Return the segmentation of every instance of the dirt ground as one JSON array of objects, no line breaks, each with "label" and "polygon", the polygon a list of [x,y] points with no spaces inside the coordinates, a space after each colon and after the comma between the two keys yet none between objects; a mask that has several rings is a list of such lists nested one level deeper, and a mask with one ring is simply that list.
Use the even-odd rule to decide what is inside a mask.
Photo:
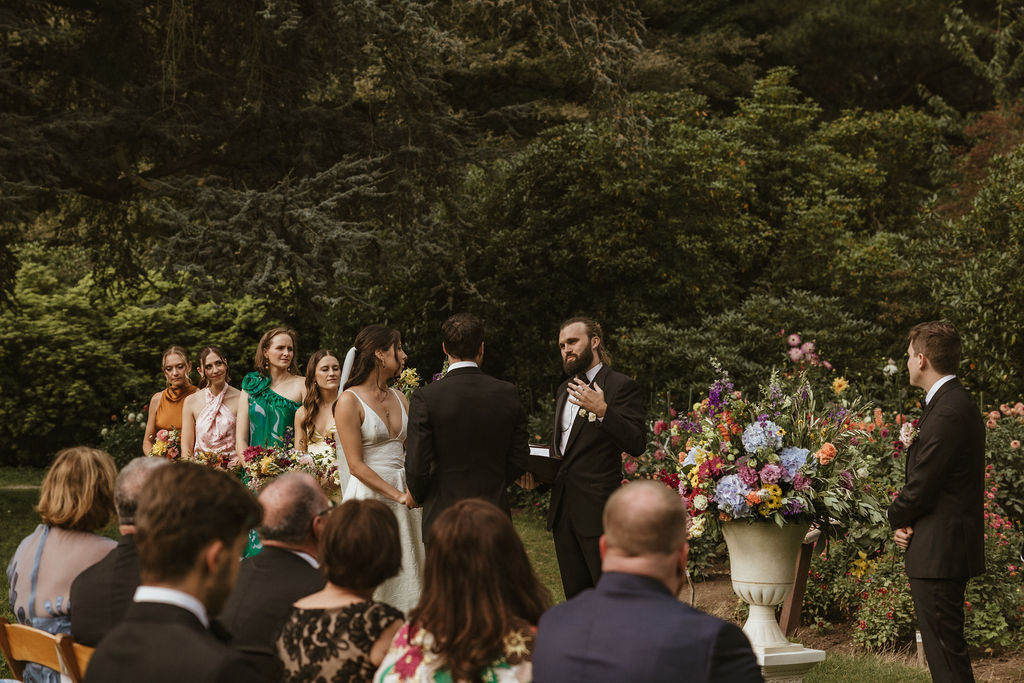
[{"label": "dirt ground", "polygon": [[[1024,652],[1005,652],[990,656],[985,653],[972,653],[972,662],[976,680],[991,683],[1024,683]],[[732,591],[728,574],[716,574],[708,581],[693,583],[695,607],[725,619],[731,619],[737,604],[737,597]],[[819,634],[807,627],[801,627],[794,638],[806,647],[844,654],[859,654],[858,649],[852,638],[852,624],[835,624],[834,630],[827,634]],[[916,652],[896,653],[895,658],[909,666],[917,666]],[[689,603],[689,590],[685,585],[680,596]]]}]

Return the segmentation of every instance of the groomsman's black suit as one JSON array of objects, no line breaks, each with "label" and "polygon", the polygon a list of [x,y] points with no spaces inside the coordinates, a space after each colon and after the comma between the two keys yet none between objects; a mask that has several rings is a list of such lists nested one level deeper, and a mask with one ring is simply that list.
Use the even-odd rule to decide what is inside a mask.
[{"label": "groomsman's black suit", "polygon": [[958,380],[954,377],[938,388],[918,422],[919,433],[906,454],[906,484],[886,513],[893,529],[910,526],[914,532],[906,552],[905,563],[926,654],[934,681],[973,680],[963,629],[963,602],[967,579],[984,572],[984,525],[983,516],[985,428],[977,405]]},{"label": "groomsman's black suit", "polygon": [[276,641],[294,602],[323,588],[326,581],[322,573],[303,558],[288,550],[266,545],[261,552],[242,561],[236,583],[219,619],[232,635],[232,647],[243,652],[265,675],[268,680],[278,680],[281,675],[281,666],[276,657]]},{"label": "groomsman's black suit", "polygon": [[241,654],[227,645],[228,634],[214,622],[209,630],[189,611],[174,605],[144,602],[131,604],[121,623],[110,632],[99,645],[91,659],[85,677],[86,683],[108,683],[116,681],[145,681],[149,683],[229,683],[263,680],[258,671]]},{"label": "groomsman's black suit", "polygon": [[572,424],[564,453],[560,452],[561,416],[568,397],[568,379],[560,386],[556,399],[555,422],[552,439],[552,450],[564,460],[552,486],[548,526],[552,530],[566,599],[596,584],[601,572],[601,562],[597,542],[603,531],[602,515],[605,503],[622,481],[622,452],[639,457],[646,449],[642,392],[638,384],[629,377],[603,365],[590,384],[601,387],[608,407],[603,420],[591,421],[577,414]]},{"label": "groomsman's black suit", "polygon": [[134,534],[124,534],[117,545],[107,556],[78,575],[72,583],[70,591],[70,602],[74,607],[72,617],[71,632],[76,642],[92,647],[96,646],[102,638],[120,622],[128,608],[132,604],[135,591],[141,582],[138,556]]},{"label": "groomsman's black suit", "polygon": [[486,375],[477,367],[464,366],[450,371],[438,381],[417,389],[411,397],[406,462],[407,487],[415,500],[423,504],[423,535],[425,539],[432,523],[441,512],[458,501],[467,498],[484,498],[510,514],[506,487],[524,472],[529,449],[525,415],[515,385]]}]

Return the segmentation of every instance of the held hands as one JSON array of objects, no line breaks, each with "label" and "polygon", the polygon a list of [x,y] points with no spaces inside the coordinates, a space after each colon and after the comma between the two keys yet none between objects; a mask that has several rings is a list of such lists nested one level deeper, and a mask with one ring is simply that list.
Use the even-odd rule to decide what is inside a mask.
[{"label": "held hands", "polygon": [[912,527],[907,526],[895,530],[894,536],[894,540],[897,546],[906,551],[910,543],[914,532]]},{"label": "held hands", "polygon": [[588,387],[584,382],[575,377],[569,384],[567,388],[568,400],[572,403],[594,414],[599,418],[604,418],[607,408],[607,404],[604,398],[604,393],[600,386],[595,382],[592,387]]},{"label": "held hands", "polygon": [[409,509],[414,509],[420,506],[418,504],[414,499],[410,492],[406,491],[407,492],[402,492],[397,501],[398,503],[403,504]]}]

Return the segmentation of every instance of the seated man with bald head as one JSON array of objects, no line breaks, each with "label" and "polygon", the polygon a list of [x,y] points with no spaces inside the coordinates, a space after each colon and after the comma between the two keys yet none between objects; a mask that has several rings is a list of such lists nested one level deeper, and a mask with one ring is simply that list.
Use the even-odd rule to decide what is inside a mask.
[{"label": "seated man with bald head", "polygon": [[235,587],[219,619],[233,636],[232,646],[241,651],[271,680],[280,680],[281,666],[275,655],[276,640],[294,602],[324,588],[325,579],[320,569],[317,546],[324,521],[324,513],[330,509],[330,502],[315,479],[307,473],[289,472],[278,476],[259,493],[258,501],[264,513],[258,532],[264,548],[261,552],[242,561]]},{"label": "seated man with bald head", "polygon": [[686,509],[679,495],[663,484],[651,481],[635,481],[618,489],[607,501],[603,514],[604,534],[599,541],[603,572],[596,586],[545,613],[540,620],[533,660],[534,683],[619,683],[626,680],[634,683],[727,681],[731,682],[763,681],[747,637],[738,626],[692,608],[674,598],[684,580],[688,549]]},{"label": "seated man with bald head", "polygon": [[71,626],[72,635],[77,642],[93,647],[121,621],[132,602],[135,591],[141,582],[138,553],[135,541],[135,515],[144,483],[155,469],[171,464],[168,459],[156,457],[138,457],[129,462],[118,475],[115,486],[114,499],[121,537],[117,545],[106,557],[79,574],[71,585],[70,599],[74,607]]}]

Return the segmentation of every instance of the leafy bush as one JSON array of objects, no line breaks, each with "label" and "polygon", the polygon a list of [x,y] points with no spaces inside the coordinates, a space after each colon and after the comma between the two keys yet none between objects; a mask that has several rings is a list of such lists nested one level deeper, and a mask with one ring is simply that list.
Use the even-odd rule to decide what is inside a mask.
[{"label": "leafy bush", "polygon": [[122,409],[120,417],[116,415],[110,415],[110,424],[100,429],[100,439],[99,448],[111,455],[119,469],[123,468],[126,464],[136,457],[142,456],[142,441],[145,434],[145,429],[149,404],[147,403],[141,406],[127,406]]}]

